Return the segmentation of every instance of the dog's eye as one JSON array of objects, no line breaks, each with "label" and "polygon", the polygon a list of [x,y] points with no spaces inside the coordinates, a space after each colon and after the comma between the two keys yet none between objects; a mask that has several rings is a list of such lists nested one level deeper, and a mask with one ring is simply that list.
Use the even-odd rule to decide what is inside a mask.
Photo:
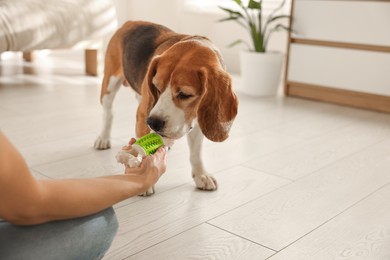
[{"label": "dog's eye", "polygon": [[177,93],[177,98],[183,100],[189,99],[189,98],[193,97],[193,95],[185,93],[181,91],[179,91],[178,95]]}]

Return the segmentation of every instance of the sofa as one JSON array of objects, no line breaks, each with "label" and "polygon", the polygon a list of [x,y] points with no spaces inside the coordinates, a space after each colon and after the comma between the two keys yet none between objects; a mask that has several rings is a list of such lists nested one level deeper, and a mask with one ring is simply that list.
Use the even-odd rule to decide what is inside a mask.
[{"label": "sofa", "polygon": [[85,48],[86,73],[90,75],[97,75],[97,60],[99,48],[94,46],[104,46],[117,27],[117,19],[115,7],[112,1],[108,0],[0,0],[0,52],[11,51],[23,52],[23,56],[28,62],[33,59],[33,51],[45,49]]}]

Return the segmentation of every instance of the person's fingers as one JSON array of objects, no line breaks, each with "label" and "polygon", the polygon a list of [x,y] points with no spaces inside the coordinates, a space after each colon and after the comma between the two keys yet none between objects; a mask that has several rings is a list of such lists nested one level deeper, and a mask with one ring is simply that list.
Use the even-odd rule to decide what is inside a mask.
[{"label": "person's fingers", "polygon": [[129,142],[129,145],[131,145],[135,143],[136,141],[137,140],[133,137],[132,137]]},{"label": "person's fingers", "polygon": [[148,174],[149,171],[154,168],[158,171],[159,175],[163,174],[166,170],[167,156],[167,151],[164,147],[160,147],[154,154],[147,156],[143,158],[140,166],[138,167],[126,167],[125,170],[125,174],[133,173],[142,174]]},{"label": "person's fingers", "polygon": [[136,142],[136,139],[135,138],[131,138],[130,141],[129,141],[127,146],[123,146],[122,149],[123,150],[124,150],[128,151],[132,149],[132,145]]},{"label": "person's fingers", "polygon": [[166,150],[162,147],[160,147],[153,155],[146,157],[148,158],[150,157],[151,162],[159,165],[164,164],[166,164]]},{"label": "person's fingers", "polygon": [[128,145],[129,146],[124,146],[123,145],[122,150],[126,150],[127,151],[132,149],[132,146]]},{"label": "person's fingers", "polygon": [[166,151],[165,147],[161,147],[157,149],[156,154],[160,156],[162,156],[160,155],[164,156],[166,155]]},{"label": "person's fingers", "polygon": [[157,150],[156,154],[157,152],[157,156],[159,156],[163,161],[165,164],[167,157],[167,149],[165,147],[161,147]]},{"label": "person's fingers", "polygon": [[164,147],[160,147],[155,154],[156,157],[155,158],[156,161],[155,162],[156,166],[159,168],[160,174],[164,173],[166,171],[167,157],[167,152],[165,148]]}]

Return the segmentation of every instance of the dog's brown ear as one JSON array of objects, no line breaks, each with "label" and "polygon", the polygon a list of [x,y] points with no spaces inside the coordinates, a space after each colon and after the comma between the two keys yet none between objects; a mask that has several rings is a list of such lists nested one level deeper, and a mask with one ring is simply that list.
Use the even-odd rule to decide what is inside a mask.
[{"label": "dog's brown ear", "polygon": [[233,91],[231,81],[232,83],[231,77],[224,71],[220,69],[213,70],[202,68],[199,73],[200,80],[203,85],[204,91],[197,113],[198,121],[200,128],[205,137],[212,141],[221,142],[227,139],[233,121],[237,114],[238,108],[238,99]]},{"label": "dog's brown ear", "polygon": [[142,99],[146,102],[147,102],[148,108],[148,112],[150,111],[157,101],[159,96],[159,94],[158,90],[154,84],[153,82],[153,78],[154,78],[157,72],[157,68],[159,61],[159,56],[155,56],[152,60],[149,65],[148,70],[146,74],[146,86],[144,86],[142,95]]},{"label": "dog's brown ear", "polygon": [[159,61],[159,57],[155,57],[150,63],[147,70],[142,86],[141,93],[142,98],[138,107],[137,112],[137,116],[136,133],[138,137],[140,137],[150,132],[150,130],[146,123],[149,113],[157,101],[158,100],[159,92],[155,87],[153,83],[153,79],[157,72],[157,66]]}]

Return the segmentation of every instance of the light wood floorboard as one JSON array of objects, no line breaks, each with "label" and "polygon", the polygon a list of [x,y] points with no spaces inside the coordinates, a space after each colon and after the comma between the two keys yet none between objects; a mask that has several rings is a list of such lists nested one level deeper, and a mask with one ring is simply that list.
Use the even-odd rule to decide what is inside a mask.
[{"label": "light wood floorboard", "polygon": [[[390,259],[389,233],[390,159],[390,115],[294,98],[275,97],[255,98],[238,93],[240,102],[239,113],[227,141],[222,143],[203,142],[203,155],[206,169],[218,179],[219,189],[214,192],[204,192],[195,189],[188,160],[189,154],[185,138],[178,141],[169,153],[167,172],[156,185],[157,193],[150,198],[134,197],[114,206],[120,223],[118,234],[104,259],[277,259]],[[19,148],[36,178],[78,178],[120,173],[124,169],[115,161],[115,154],[135,133],[135,114],[137,103],[134,93],[128,88],[121,88],[114,104],[114,121],[112,135],[112,149],[104,151],[93,150],[92,146],[101,126],[101,109],[99,101],[101,77],[84,76],[83,56],[54,54],[26,64],[19,56],[0,60],[0,129]],[[235,87],[239,90],[240,82],[239,77],[234,77]]]},{"label": "light wood floorboard", "polygon": [[361,121],[357,121],[344,127],[330,131],[314,138],[308,138],[305,142],[301,142],[291,146],[281,151],[274,152],[266,156],[259,156],[243,164],[248,167],[260,170],[283,177],[288,179],[295,180],[305,176],[334,163],[347,156],[355,153],[378,142],[382,141],[389,137],[390,131],[390,121],[388,115],[378,115],[373,118],[368,118]]},{"label": "light wood floorboard", "polygon": [[279,260],[283,259],[287,260],[294,259],[309,260],[314,259],[318,260],[339,259],[376,259],[381,260],[390,259],[390,205],[388,201],[390,197],[390,185],[387,184],[360,202],[341,214],[283,250],[268,260]]},{"label": "light wood floorboard", "polygon": [[133,256],[132,259],[143,260],[158,259],[162,260],[183,259],[252,259],[264,259],[274,254],[275,252],[269,249],[259,246],[252,242],[221,230],[207,224],[201,224],[162,243],[147,249]]},{"label": "light wood floorboard", "polygon": [[[107,259],[122,259],[161,242],[188,230],[230,210],[248,202],[254,198],[261,196],[288,183],[288,181],[238,166],[215,174],[220,186],[217,192],[204,192],[195,189],[193,183],[188,183],[163,193],[158,194],[145,200],[135,202],[127,207],[122,207],[117,210],[118,217],[123,220],[119,233],[107,255]],[[169,178],[169,176],[164,176],[164,178]]]},{"label": "light wood floorboard", "polygon": [[249,239],[274,250],[279,251],[323,224],[380,188],[390,182],[390,176],[389,172],[390,166],[390,138],[386,141],[377,143],[360,152],[347,157],[306,177],[240,207],[208,222],[230,232]]}]

